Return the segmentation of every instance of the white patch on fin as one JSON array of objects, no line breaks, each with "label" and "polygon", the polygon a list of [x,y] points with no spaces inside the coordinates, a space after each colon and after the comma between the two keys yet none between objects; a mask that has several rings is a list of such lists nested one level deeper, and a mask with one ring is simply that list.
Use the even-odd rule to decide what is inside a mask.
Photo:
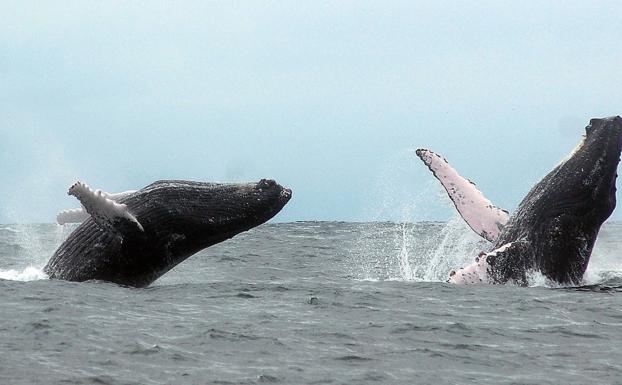
[{"label": "white patch on fin", "polygon": [[[56,217],[58,225],[64,225],[70,223],[80,223],[89,218],[90,216],[83,206],[82,207],[73,209],[64,210],[59,212]],[[112,194],[102,191],[102,194],[107,198],[116,201],[137,191],[138,190],[130,190]]]},{"label": "white patch on fin", "polygon": [[513,243],[508,243],[488,253],[480,253],[473,263],[463,268],[461,268],[456,271],[452,271],[447,282],[455,284],[492,284],[493,282],[490,277],[489,271],[490,265],[487,257],[495,257],[509,248]]},{"label": "white patch on fin", "polygon": [[103,229],[115,232],[120,233],[118,228],[122,224],[129,224],[142,232],[144,230],[142,226],[132,214],[128,210],[126,204],[120,204],[109,198],[110,194],[105,193],[100,190],[93,191],[84,183],[79,181],[70,187],[68,194],[76,197],[81,203],[85,209],[91,216],[98,226]]},{"label": "white patch on fin", "polygon": [[496,241],[503,227],[507,222],[509,218],[508,212],[495,206],[476,188],[475,184],[459,175],[455,169],[450,166],[446,160],[439,155],[427,149],[417,149],[416,154],[432,172],[442,185],[451,199],[459,213],[469,226],[479,235],[491,242]]},{"label": "white patch on fin", "polygon": [[58,213],[56,219],[58,224],[63,225],[70,223],[80,223],[89,218],[89,214],[82,208],[64,210]]}]

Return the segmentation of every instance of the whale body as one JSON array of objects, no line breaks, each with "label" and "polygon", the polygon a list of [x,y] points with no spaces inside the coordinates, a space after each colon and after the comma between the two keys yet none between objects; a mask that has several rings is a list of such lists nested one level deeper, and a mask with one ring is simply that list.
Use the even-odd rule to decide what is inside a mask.
[{"label": "whale body", "polygon": [[441,183],[461,215],[472,229],[491,243],[490,248],[480,253],[470,265],[451,272],[448,282],[461,284],[478,283],[501,284],[511,282],[521,285],[527,285],[530,272],[539,272],[551,281],[561,284],[580,284],[587,267],[601,225],[615,209],[617,168],[622,148],[622,118],[617,116],[601,119],[591,119],[584,136],[578,146],[559,164],[532,188],[512,215],[494,205],[468,180],[460,176],[442,157],[427,149],[418,149],[416,153]]},{"label": "whale body", "polygon": [[211,183],[175,180],[164,180],[155,182],[137,191],[131,191],[116,195],[92,190],[83,183],[79,182],[70,187],[69,194],[77,197],[83,205],[83,209],[67,211],[65,216],[59,214],[59,221],[70,216],[86,218],[59,247],[43,269],[49,277],[72,281],[101,280],[129,286],[142,287],[147,286],[175,266],[200,250],[228,239],[237,234],[264,223],[278,213],[291,198],[291,190],[282,187],[272,180],[263,179],[256,183]]}]

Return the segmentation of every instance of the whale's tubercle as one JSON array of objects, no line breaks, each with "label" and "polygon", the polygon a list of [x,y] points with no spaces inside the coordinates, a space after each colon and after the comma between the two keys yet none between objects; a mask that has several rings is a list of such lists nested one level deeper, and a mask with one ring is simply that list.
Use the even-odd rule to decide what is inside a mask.
[{"label": "whale's tubercle", "polygon": [[89,218],[89,214],[82,208],[78,208],[74,209],[70,209],[61,211],[57,214],[56,220],[59,225],[64,225],[70,223],[80,223]]}]

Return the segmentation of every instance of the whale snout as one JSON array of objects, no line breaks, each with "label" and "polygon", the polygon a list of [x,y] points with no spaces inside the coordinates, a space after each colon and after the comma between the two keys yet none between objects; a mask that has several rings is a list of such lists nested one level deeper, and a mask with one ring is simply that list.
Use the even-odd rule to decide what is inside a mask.
[{"label": "whale snout", "polygon": [[282,201],[285,202],[289,201],[291,199],[292,195],[292,190],[288,188],[282,188],[280,195]]},{"label": "whale snout", "polygon": [[262,192],[270,194],[278,194],[278,200],[284,204],[288,202],[291,198],[292,194],[292,190],[284,187],[278,184],[275,180],[271,179],[261,179],[254,188]]},{"label": "whale snout", "polygon": [[604,132],[604,135],[610,135],[607,131],[614,131],[619,132],[622,128],[622,119],[619,115],[606,118],[594,118],[590,119],[589,125],[585,129],[587,136],[595,134]]}]

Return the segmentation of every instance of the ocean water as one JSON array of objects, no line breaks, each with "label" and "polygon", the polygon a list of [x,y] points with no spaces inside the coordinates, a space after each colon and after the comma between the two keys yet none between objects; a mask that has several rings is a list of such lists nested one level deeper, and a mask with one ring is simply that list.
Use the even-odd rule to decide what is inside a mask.
[{"label": "ocean water", "polygon": [[486,245],[457,218],[445,223],[369,223],[307,222],[264,225],[193,256],[147,288],[135,289],[99,282],[74,283],[47,279],[40,269],[72,228],[53,225],[0,225],[0,384],[497,384],[622,384],[622,295],[616,287],[622,285],[622,223],[608,223],[603,227],[583,287],[573,288],[556,287],[535,275],[532,287],[500,286],[455,286],[444,283],[449,270],[469,261]]}]

